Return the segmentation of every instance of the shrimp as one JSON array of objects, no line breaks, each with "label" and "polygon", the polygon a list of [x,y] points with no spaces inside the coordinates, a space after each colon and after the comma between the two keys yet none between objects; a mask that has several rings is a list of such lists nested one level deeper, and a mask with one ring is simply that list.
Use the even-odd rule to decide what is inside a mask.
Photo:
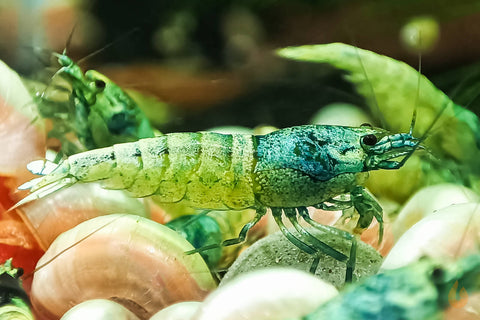
[{"label": "shrimp", "polygon": [[430,259],[424,259],[404,267],[384,272],[368,278],[347,288],[339,295],[322,305],[317,310],[301,319],[307,320],[324,319],[393,319],[443,319],[442,310],[447,308],[451,304],[457,302],[453,289],[460,288],[460,298],[465,294],[461,293],[480,290],[479,284],[480,274],[480,254],[477,253],[463,258],[455,262],[445,263]]},{"label": "shrimp", "polygon": [[[80,67],[69,57],[65,53],[55,54],[61,67],[55,74],[68,82],[71,86],[71,94],[67,104],[50,100],[45,92],[37,97],[40,112],[42,117],[49,118],[53,121],[53,129],[48,135],[59,139],[62,144],[61,152],[68,156],[82,151],[109,146],[118,143],[134,141],[143,138],[154,137],[154,131],[148,119],[132,98],[108,78],[95,70],[90,70],[84,73]],[[68,132],[73,132],[80,143],[72,143],[68,138]]]},{"label": "shrimp", "polygon": [[[186,239],[196,248],[201,248],[212,243],[217,244],[221,242],[222,238],[222,231],[219,224],[215,219],[204,214],[199,214],[195,215],[184,215],[168,222],[164,225],[176,231]],[[218,247],[217,250],[210,250],[199,252],[206,263],[212,269],[217,266],[222,254],[221,247]]]},{"label": "shrimp", "polygon": [[14,268],[12,265],[12,259],[8,259],[4,263],[0,265],[0,318],[5,319],[34,320],[34,319],[29,307],[30,303],[28,296],[22,287],[20,278],[24,271],[20,268]]},{"label": "shrimp", "polygon": [[[128,190],[134,197],[155,196],[161,202],[170,203],[183,201],[191,207],[215,210],[239,210],[249,208],[256,209],[256,216],[243,227],[237,238],[224,240],[221,245],[226,246],[244,242],[247,233],[266,213],[266,209],[270,208],[276,222],[285,236],[300,249],[312,255],[323,252],[347,264],[346,280],[351,282],[355,263],[356,238],[348,232],[319,224],[311,219],[306,207],[310,206],[330,210],[355,208],[359,216],[354,232],[359,233],[370,225],[374,217],[380,224],[380,242],[383,234],[382,208],[363,186],[371,170],[400,168],[414,151],[421,147],[420,140],[407,133],[392,134],[385,130],[368,126],[354,127],[310,125],[282,129],[265,135],[224,134],[209,132],[187,133],[173,133],[161,136],[89,151],[70,156],[50,172],[44,172],[45,164],[42,160],[31,163],[28,167],[32,172],[46,175],[26,183],[21,188],[31,189],[31,194],[16,204],[14,208],[79,182],[102,181],[104,188]],[[299,216],[309,224],[323,232],[334,233],[353,241],[349,257],[316,238],[297,222]],[[283,215],[294,225],[294,230],[288,230],[282,220]],[[319,262],[317,258],[312,265],[312,270],[316,269]]]}]

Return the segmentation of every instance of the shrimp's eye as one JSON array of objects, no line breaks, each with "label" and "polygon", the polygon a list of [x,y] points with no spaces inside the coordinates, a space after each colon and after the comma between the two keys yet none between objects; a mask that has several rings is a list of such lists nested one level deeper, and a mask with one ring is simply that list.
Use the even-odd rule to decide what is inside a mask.
[{"label": "shrimp's eye", "polygon": [[24,273],[24,270],[22,268],[18,268],[16,274],[16,278],[17,278],[21,277]]},{"label": "shrimp's eye", "polygon": [[376,144],[378,140],[376,136],[372,134],[369,134],[362,137],[362,141],[365,145],[372,146]]},{"label": "shrimp's eye", "polygon": [[103,90],[105,88],[106,84],[103,80],[95,80],[95,87],[98,89]]},{"label": "shrimp's eye", "polygon": [[444,271],[440,268],[436,267],[432,272],[432,278],[435,283],[438,283],[442,281],[444,276]]}]

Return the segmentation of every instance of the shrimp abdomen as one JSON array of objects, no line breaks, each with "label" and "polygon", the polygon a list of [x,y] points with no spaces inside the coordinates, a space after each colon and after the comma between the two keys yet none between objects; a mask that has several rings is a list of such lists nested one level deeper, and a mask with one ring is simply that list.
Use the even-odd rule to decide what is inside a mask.
[{"label": "shrimp abdomen", "polygon": [[21,203],[45,196],[61,188],[80,182],[89,182],[100,181],[106,189],[126,189],[135,197],[144,197],[154,195],[159,202],[169,203],[183,201],[189,206],[207,209],[243,209],[255,206],[255,197],[253,189],[253,170],[255,163],[255,154],[252,135],[229,135],[208,132],[204,133],[174,133],[154,138],[142,139],[136,142],[117,144],[110,147],[83,152],[69,157],[51,173],[36,181],[25,186],[36,193]]},{"label": "shrimp abdomen", "polygon": [[183,201],[194,207],[217,209],[242,209],[253,206],[254,200],[252,185],[253,157],[253,145],[251,137],[239,135],[228,135],[208,133],[175,133],[155,138],[143,139],[137,142],[121,144],[113,146],[115,158],[117,163],[108,180],[104,184],[107,188],[126,189],[137,197],[155,195],[158,201],[167,203]]},{"label": "shrimp abdomen", "polygon": [[254,206],[255,200],[253,189],[253,180],[252,175],[254,163],[254,148],[251,136],[237,135],[229,135],[214,133],[202,133],[201,140],[201,152],[199,156],[199,161],[197,169],[191,177],[190,183],[187,187],[187,193],[185,199],[193,205],[204,208],[221,209],[243,209]]}]

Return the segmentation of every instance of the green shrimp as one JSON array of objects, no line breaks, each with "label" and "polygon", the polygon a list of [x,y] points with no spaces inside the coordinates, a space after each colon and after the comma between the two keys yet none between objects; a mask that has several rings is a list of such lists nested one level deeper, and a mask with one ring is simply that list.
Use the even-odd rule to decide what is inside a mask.
[{"label": "green shrimp", "polygon": [[[46,175],[26,183],[21,188],[31,188],[31,194],[19,202],[16,207],[79,182],[102,181],[105,188],[127,190],[135,197],[155,196],[160,202],[169,203],[182,201],[194,208],[218,210],[239,210],[251,208],[256,210],[255,218],[243,227],[237,238],[223,241],[222,246],[237,244],[243,242],[249,229],[259,221],[269,207],[281,230],[288,239],[302,250],[312,255],[323,252],[347,264],[346,280],[351,282],[355,262],[356,238],[347,232],[319,224],[311,219],[306,207],[311,206],[328,210],[342,210],[353,207],[360,214],[354,231],[359,233],[370,225],[374,217],[380,223],[380,240],[383,233],[382,208],[362,185],[368,177],[368,171],[380,169],[398,169],[419,146],[420,141],[408,133],[391,134],[385,130],[368,126],[354,127],[307,125],[278,130],[265,135],[222,134],[210,132],[188,133],[174,133],[135,142],[119,144],[70,156],[50,172],[45,171],[45,163],[41,160],[30,164],[28,168],[34,173]],[[353,242],[349,257],[311,235],[298,221],[299,217],[322,232],[335,233]],[[290,230],[283,223],[282,216],[286,217],[295,228]],[[317,257],[311,268],[315,270],[319,261]]]},{"label": "green shrimp", "polygon": [[[196,248],[201,248],[207,245],[216,244],[220,243],[222,239],[222,231],[218,222],[213,218],[204,214],[199,214],[195,215],[184,215],[170,221],[165,224],[168,227],[176,231]],[[216,250],[209,250],[200,252],[201,255],[210,269],[214,269],[220,261],[222,252],[221,247],[217,247]]]},{"label": "green shrimp", "polygon": [[0,319],[34,320],[34,318],[30,310],[30,301],[25,291],[22,286],[20,278],[23,273],[23,269],[19,268],[14,268],[12,265],[12,259],[10,258],[0,265]]},{"label": "green shrimp", "polygon": [[[154,137],[154,131],[148,119],[132,98],[108,78],[95,70],[90,70],[84,73],[78,65],[65,54],[55,54],[61,67],[55,74],[66,80],[71,87],[71,92],[68,103],[49,100],[45,94],[37,96],[41,117],[52,119],[54,127],[48,136],[59,139],[62,144],[61,153],[69,155],[88,150],[109,146],[118,143],[135,141],[142,138]],[[73,133],[79,143],[72,142],[69,133]]]},{"label": "green shrimp", "polygon": [[457,301],[455,289],[462,288],[460,292],[462,298],[462,292],[472,292],[480,290],[480,254],[475,254],[450,263],[443,263],[429,259],[425,259],[401,268],[387,271],[368,278],[363,281],[349,286],[341,294],[322,305],[312,313],[301,319],[305,320],[328,319],[339,319],[358,320],[375,319],[408,320],[412,319],[432,320],[443,319],[442,311],[451,305],[455,306]]}]

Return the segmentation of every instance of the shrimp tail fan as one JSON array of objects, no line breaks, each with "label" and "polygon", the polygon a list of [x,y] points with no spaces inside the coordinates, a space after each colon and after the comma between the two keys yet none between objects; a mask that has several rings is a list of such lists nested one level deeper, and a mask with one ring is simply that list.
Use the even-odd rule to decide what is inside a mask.
[{"label": "shrimp tail fan", "polygon": [[43,198],[59,190],[75,184],[78,180],[70,174],[70,167],[67,160],[57,165],[52,162],[41,160],[31,162],[27,165],[27,169],[33,173],[39,175],[44,175],[41,177],[33,179],[19,186],[18,189],[23,190],[31,190],[30,194],[15,204],[10,210],[17,208],[27,203],[37,199]]}]

